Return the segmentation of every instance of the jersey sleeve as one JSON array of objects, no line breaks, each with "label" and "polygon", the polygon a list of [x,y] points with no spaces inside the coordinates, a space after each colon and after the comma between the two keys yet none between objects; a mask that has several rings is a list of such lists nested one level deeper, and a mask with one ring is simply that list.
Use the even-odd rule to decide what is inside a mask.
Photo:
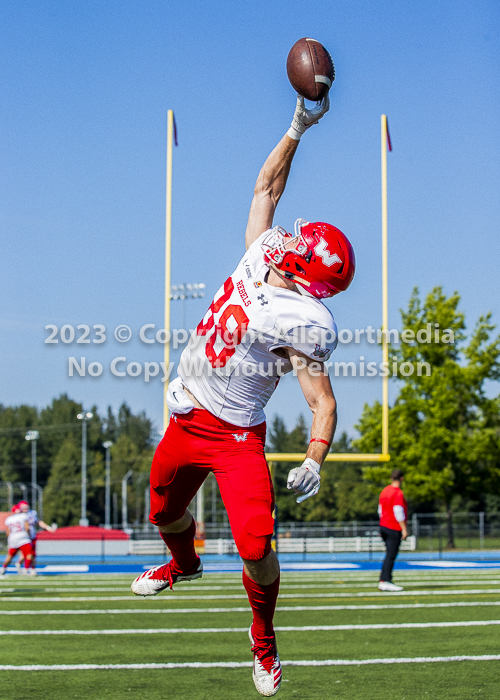
[{"label": "jersey sleeve", "polygon": [[398,523],[404,522],[406,519],[406,515],[404,507],[401,505],[394,505],[393,508],[394,517]]},{"label": "jersey sleeve", "polygon": [[402,491],[398,489],[397,489],[395,494],[394,495],[392,503],[393,506],[399,506],[403,507],[404,510],[406,505],[406,504],[404,496]]},{"label": "jersey sleeve", "polygon": [[290,347],[299,352],[314,360],[322,362],[327,361],[337,345],[337,329],[333,321],[333,328],[328,328],[316,325],[297,326],[289,330],[286,337]]}]

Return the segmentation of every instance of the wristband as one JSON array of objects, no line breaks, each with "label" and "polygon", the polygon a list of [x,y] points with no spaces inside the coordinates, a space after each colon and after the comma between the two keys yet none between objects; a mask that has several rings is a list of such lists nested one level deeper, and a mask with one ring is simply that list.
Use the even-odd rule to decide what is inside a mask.
[{"label": "wristband", "polygon": [[302,134],[302,133],[298,131],[295,127],[291,126],[290,127],[286,133],[291,139],[298,141],[300,141]]},{"label": "wristband", "polygon": [[319,442],[324,444],[328,446],[329,448],[331,445],[331,443],[325,440],[317,438],[311,438],[310,441],[310,443],[315,442]]}]

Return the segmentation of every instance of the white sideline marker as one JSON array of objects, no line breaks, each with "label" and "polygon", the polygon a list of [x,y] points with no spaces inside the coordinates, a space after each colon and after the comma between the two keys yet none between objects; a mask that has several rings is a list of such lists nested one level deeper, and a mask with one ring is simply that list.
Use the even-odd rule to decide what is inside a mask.
[{"label": "white sideline marker", "polygon": [[[62,636],[66,635],[75,636],[116,635],[185,634],[248,633],[248,626],[243,627],[183,628],[119,629],[83,630],[14,630],[0,631],[0,636]],[[276,626],[275,630],[279,632],[306,632],[329,631],[390,630],[406,629],[478,627],[500,625],[500,620],[484,620],[480,621],[409,623],[366,624],[354,625],[319,625],[297,626]]]},{"label": "white sideline marker", "polygon": [[[205,669],[210,668],[250,668],[254,665],[252,661],[243,662],[199,662],[132,664],[71,664],[49,665],[0,665],[0,671],[63,671],[86,670],[159,670],[183,668]],[[306,667],[311,666],[352,666],[390,664],[421,663],[432,663],[466,661],[500,661],[500,655],[489,655],[467,656],[461,656],[390,658],[352,660],[335,659],[315,660],[281,660],[282,666]]]}]

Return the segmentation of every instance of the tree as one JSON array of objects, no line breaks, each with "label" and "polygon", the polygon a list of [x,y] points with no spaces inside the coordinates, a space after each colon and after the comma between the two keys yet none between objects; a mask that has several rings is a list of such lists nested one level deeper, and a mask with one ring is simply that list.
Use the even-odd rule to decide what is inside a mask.
[{"label": "tree", "polygon": [[[386,483],[392,468],[401,468],[405,473],[405,489],[409,497],[416,501],[436,500],[447,513],[448,547],[454,547],[453,521],[452,514],[454,505],[462,499],[484,500],[487,489],[497,488],[500,483],[500,397],[490,398],[487,394],[487,381],[500,379],[500,337],[492,338],[494,327],[490,313],[480,317],[467,343],[464,314],[458,310],[460,299],[458,292],[447,298],[440,286],[430,292],[422,304],[417,288],[413,291],[407,310],[401,312],[402,327],[410,331],[407,337],[410,341],[391,348],[391,353],[399,368],[397,373],[391,361],[391,375],[401,388],[390,414],[390,442],[391,462],[385,465],[364,467],[365,476],[379,486]],[[354,445],[361,451],[381,451],[381,405],[376,403],[372,406],[366,405],[357,429],[361,435]]]},{"label": "tree", "polygon": [[[293,431],[288,432],[283,420],[277,415],[273,419],[269,433],[269,440],[270,446],[267,451],[286,453],[306,453],[309,440],[309,431],[301,414]],[[278,508],[279,518],[282,522],[293,520],[304,520],[301,516],[304,512],[295,502],[290,491],[286,487],[289,470],[299,463],[287,462],[275,462],[273,466],[273,478],[276,502]]]},{"label": "tree", "polygon": [[[19,481],[29,485],[31,481],[31,445],[24,439],[27,429],[37,429],[40,434],[37,444],[37,484],[46,488],[44,492],[44,518],[54,518],[61,525],[75,524],[79,522],[81,503],[81,456],[82,422],[77,420],[77,414],[82,411],[82,405],[69,398],[67,394],[62,394],[41,410],[33,406],[24,405],[11,407],[0,406],[0,480]],[[141,514],[144,489],[153,454],[153,425],[143,411],[135,415],[127,404],[123,403],[116,418],[109,406],[106,418],[102,419],[96,406],[90,407],[94,417],[87,422],[87,490],[88,516],[92,525],[102,522],[104,513],[104,486],[105,478],[103,441],[110,440],[114,441],[112,470],[113,488],[120,492],[121,480],[128,469],[133,468],[136,496],[133,503],[136,513],[136,521]]]},{"label": "tree", "polygon": [[24,404],[19,406],[11,407],[0,405],[0,481],[27,481],[30,473],[31,463],[31,446],[25,439],[25,432],[36,425],[38,417],[37,408]]},{"label": "tree", "polygon": [[55,522],[60,526],[78,525],[81,514],[81,445],[71,436],[67,436],[56,455],[44,493],[44,519],[48,522]]},{"label": "tree", "polygon": [[[280,521],[345,521],[351,519],[371,519],[375,516],[377,504],[376,498],[370,485],[363,481],[362,467],[357,462],[325,462],[321,471],[321,487],[318,494],[300,504],[296,504],[296,497],[285,487],[289,470],[301,463],[277,462],[273,466],[273,472],[276,499]],[[269,451],[286,453],[295,452],[306,453],[309,441],[309,431],[302,415],[298,418],[297,426],[289,433],[282,419],[275,415],[269,433]],[[331,451],[337,453],[354,451],[349,436],[344,432],[337,441],[332,444]]]}]

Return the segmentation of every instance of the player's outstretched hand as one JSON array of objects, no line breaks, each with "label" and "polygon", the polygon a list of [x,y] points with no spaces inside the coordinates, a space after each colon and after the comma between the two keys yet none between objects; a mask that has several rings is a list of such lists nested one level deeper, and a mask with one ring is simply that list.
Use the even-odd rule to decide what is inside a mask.
[{"label": "player's outstretched hand", "polygon": [[308,109],[305,105],[304,98],[298,94],[297,98],[297,102],[295,111],[289,131],[287,132],[290,137],[298,141],[304,132],[313,125],[318,123],[321,118],[328,112],[330,105],[328,93],[314,108]]},{"label": "player's outstretched hand", "polygon": [[287,488],[301,494],[296,502],[300,503],[308,498],[317,494],[319,490],[321,478],[319,472],[321,466],[317,462],[310,458],[306,458],[301,466],[290,470],[287,481]]}]

